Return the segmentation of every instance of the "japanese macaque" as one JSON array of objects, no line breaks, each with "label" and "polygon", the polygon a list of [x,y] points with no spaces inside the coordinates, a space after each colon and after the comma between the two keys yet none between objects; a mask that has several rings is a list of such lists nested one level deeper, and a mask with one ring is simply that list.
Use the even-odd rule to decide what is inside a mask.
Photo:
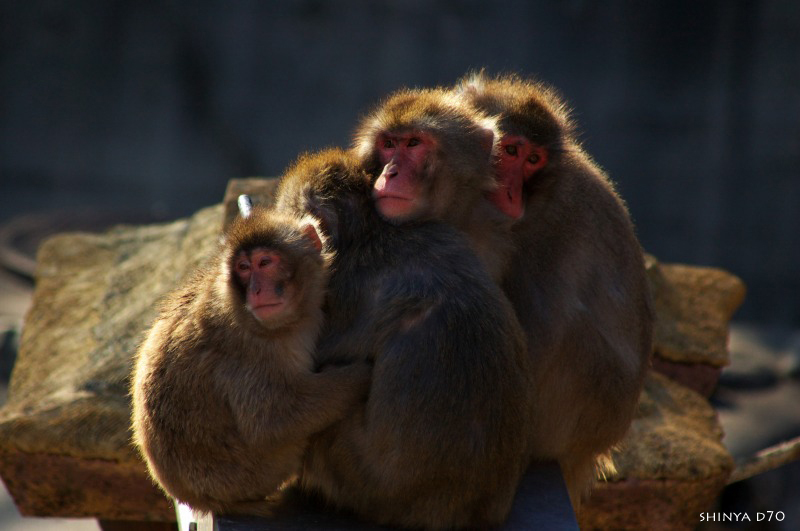
[{"label": "japanese macaque", "polygon": [[338,149],[302,157],[284,175],[277,191],[276,208],[298,215],[310,214],[319,219],[322,231],[335,252],[326,304],[328,321],[317,351],[318,362],[370,360],[375,364],[367,403],[311,441],[301,478],[303,488],[320,493],[329,501],[377,523],[428,529],[494,526],[502,523],[508,513],[519,481],[529,461],[525,422],[530,416],[531,359],[526,355],[523,335],[509,303],[471,250],[463,234],[444,222],[421,220],[408,227],[385,222],[373,208],[370,178],[352,154]]},{"label": "japanese macaque", "polygon": [[325,295],[330,254],[322,252],[323,244],[311,219],[303,221],[255,207],[247,217],[236,220],[226,235],[226,241],[207,267],[198,271],[184,286],[167,297],[138,354],[132,387],[134,439],[147,463],[151,475],[167,493],[200,512],[270,514],[266,498],[299,472],[309,437],[344,417],[368,392],[370,369],[366,362],[316,371],[312,354],[323,320],[322,305]]},{"label": "japanese macaque", "polygon": [[395,224],[430,219],[444,221],[464,231],[473,244],[473,248],[493,278],[498,281],[511,251],[511,220],[484,200],[484,195],[498,193],[494,165],[500,136],[495,119],[472,107],[463,105],[456,96],[440,89],[401,90],[391,96],[363,120],[356,133],[354,151],[367,171],[375,179],[373,193],[376,208],[384,219]]},{"label": "japanese macaque", "polygon": [[513,222],[514,252],[504,272],[502,287],[513,305],[526,337],[536,397],[530,419],[534,459],[558,459],[575,505],[591,483],[599,457],[621,439],[632,421],[652,347],[653,317],[645,275],[642,252],[624,204],[605,175],[578,144],[566,104],[549,87],[512,76],[491,78],[481,73],[465,78],[453,92],[471,107],[497,117],[502,134],[497,168],[498,188],[486,198]]}]

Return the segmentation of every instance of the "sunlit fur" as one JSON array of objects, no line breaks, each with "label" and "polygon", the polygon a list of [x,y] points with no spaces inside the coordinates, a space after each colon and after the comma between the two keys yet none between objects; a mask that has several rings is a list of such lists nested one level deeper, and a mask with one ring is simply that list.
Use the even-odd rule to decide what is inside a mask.
[{"label": "sunlit fur", "polygon": [[[316,372],[312,354],[324,318],[321,309],[327,283],[330,255],[321,255],[304,233],[302,221],[256,208],[248,219],[236,221],[215,256],[183,286],[165,298],[157,318],[138,351],[132,385],[134,439],[154,480],[171,496],[201,512],[269,514],[266,497],[297,475],[310,436],[334,423],[366,393],[370,371],[365,364]],[[294,302],[283,312],[263,322],[255,318],[245,307],[244,288],[232,271],[233,259],[240,251],[258,247],[275,250],[292,272]]]},{"label": "sunlit fur", "polygon": [[525,215],[513,228],[515,250],[504,276],[503,286],[526,334],[535,380],[534,413],[529,421],[534,458],[559,460],[575,506],[591,484],[598,461],[609,462],[603,456],[623,437],[633,417],[652,349],[653,315],[646,281],[642,252],[627,211],[606,175],[580,146],[567,106],[554,90],[541,83],[509,75],[492,78],[482,72],[469,75],[454,87],[453,93],[467,105],[497,116],[503,134],[524,136],[548,151],[548,164],[525,184]]},{"label": "sunlit fur", "polygon": [[485,194],[497,188],[494,166],[501,134],[495,117],[472,106],[466,106],[455,93],[441,89],[403,89],[391,95],[363,118],[355,133],[353,150],[362,165],[374,181],[381,172],[382,166],[376,145],[381,134],[423,131],[435,139],[435,149],[426,162],[422,172],[422,196],[430,207],[419,215],[417,219],[433,219],[446,222],[467,233],[473,248],[493,278],[497,279],[500,272],[505,266],[505,250],[510,250],[509,222],[484,200]]},{"label": "sunlit fur", "polygon": [[373,378],[367,403],[313,440],[306,459],[302,479],[303,488],[321,493],[330,503],[355,511],[359,516],[379,523],[424,529],[485,528],[501,524],[509,511],[518,482],[528,462],[525,425],[530,409],[530,369],[520,329],[509,303],[481,265],[462,233],[445,223],[423,220],[404,227],[382,221],[372,204],[370,178],[349,152],[331,150],[301,157],[284,175],[277,193],[277,208],[317,216],[336,252],[326,302],[328,326],[319,343],[318,362],[368,359],[374,361]]}]

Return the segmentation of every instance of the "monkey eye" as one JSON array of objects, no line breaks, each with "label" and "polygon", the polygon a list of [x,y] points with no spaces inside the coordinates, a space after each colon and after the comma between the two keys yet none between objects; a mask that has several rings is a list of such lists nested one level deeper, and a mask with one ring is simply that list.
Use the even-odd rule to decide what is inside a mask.
[{"label": "monkey eye", "polygon": [[539,162],[540,160],[540,156],[536,154],[532,154],[528,159],[528,162],[535,164]]},{"label": "monkey eye", "polygon": [[390,139],[385,139],[383,145],[384,148],[390,149],[394,147],[394,142]]},{"label": "monkey eye", "polygon": [[264,267],[268,265],[272,262],[271,258],[267,257],[262,257],[259,262],[259,267]]},{"label": "monkey eye", "polygon": [[511,144],[504,146],[504,151],[505,149],[506,153],[512,156],[516,156],[517,154],[517,146]]},{"label": "monkey eye", "polygon": [[419,145],[421,142],[419,138],[413,137],[411,138],[410,138],[407,144],[408,147],[413,147]]},{"label": "monkey eye", "polygon": [[241,261],[236,264],[237,269],[240,271],[247,271],[251,268],[249,263],[245,261]]}]

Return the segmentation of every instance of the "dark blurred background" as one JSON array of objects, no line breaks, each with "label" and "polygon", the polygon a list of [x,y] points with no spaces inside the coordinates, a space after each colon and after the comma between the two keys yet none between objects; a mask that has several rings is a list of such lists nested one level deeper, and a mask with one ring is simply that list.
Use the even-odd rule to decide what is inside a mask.
[{"label": "dark blurred background", "polygon": [[491,72],[514,71],[555,84],[574,107],[587,149],[612,176],[629,205],[644,247],[661,260],[723,267],[744,278],[750,290],[737,319],[800,326],[800,3],[794,0],[628,2],[416,0],[368,1],[299,0],[287,1],[4,0],[0,7],[0,224],[31,213],[55,223],[97,211],[144,220],[174,219],[221,200],[228,178],[256,175],[275,176],[300,152],[346,143],[359,116],[392,90],[405,86],[449,85],[470,69],[485,67]]}]

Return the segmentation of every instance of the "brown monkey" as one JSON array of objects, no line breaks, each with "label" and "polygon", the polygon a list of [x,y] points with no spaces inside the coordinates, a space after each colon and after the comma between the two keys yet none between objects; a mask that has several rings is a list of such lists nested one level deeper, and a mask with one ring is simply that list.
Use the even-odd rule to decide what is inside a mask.
[{"label": "brown monkey", "polygon": [[225,236],[227,240],[208,267],[197,272],[189,282],[166,298],[159,315],[138,353],[132,390],[134,437],[155,480],[171,495],[199,512],[268,514],[265,498],[300,471],[301,461],[310,435],[337,421],[366,394],[370,375],[367,363],[314,372],[312,353],[323,319],[321,307],[326,289],[328,256],[312,223],[255,208],[250,216],[236,221]]},{"label": "brown monkey", "polygon": [[374,361],[372,384],[366,405],[312,440],[301,479],[304,488],[319,491],[328,500],[379,523],[430,529],[499,525],[506,517],[519,481],[529,460],[524,423],[529,414],[530,363],[512,307],[481,265],[461,233],[445,223],[419,220],[409,227],[392,225],[382,220],[372,206],[370,178],[349,152],[331,150],[301,158],[283,177],[277,193],[277,208],[317,217],[335,252],[327,299],[328,325],[316,354],[323,360],[366,359]]},{"label": "brown monkey", "polygon": [[606,176],[578,144],[568,108],[551,87],[510,76],[491,79],[481,73],[464,79],[454,91],[472,107],[499,117],[502,134],[497,168],[498,187],[488,200],[515,223],[513,229],[514,253],[504,274],[503,289],[511,301],[527,338],[536,395],[531,423],[534,458],[559,460],[574,504],[592,481],[596,459],[621,439],[632,420],[652,348],[653,316],[641,250],[627,210]]},{"label": "brown monkey", "polygon": [[376,177],[373,192],[376,207],[384,219],[396,224],[425,219],[434,219],[446,222],[465,231],[491,276],[498,280],[511,250],[511,220],[484,200],[483,195],[497,192],[494,165],[499,137],[496,120],[470,106],[464,106],[452,94],[440,89],[401,90],[391,96],[361,122],[356,134],[354,151],[368,172]]}]

